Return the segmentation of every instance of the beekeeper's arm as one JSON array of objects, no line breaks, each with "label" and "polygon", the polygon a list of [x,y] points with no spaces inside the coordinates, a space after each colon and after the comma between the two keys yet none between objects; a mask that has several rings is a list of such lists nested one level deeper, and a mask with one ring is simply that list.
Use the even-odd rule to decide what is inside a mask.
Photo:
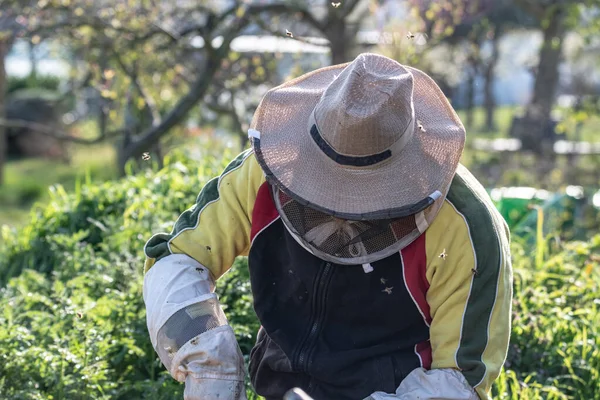
[{"label": "beekeeper's arm", "polygon": [[[427,270],[426,275],[429,286],[426,297],[431,312],[430,337],[432,360],[430,369],[419,368],[413,371],[402,381],[395,394],[373,393],[371,400],[407,400],[411,399],[432,400],[487,400],[491,398],[489,392],[494,381],[498,376],[506,357],[509,342],[512,294],[512,273],[510,261],[508,229],[496,210],[477,200],[477,193],[467,190],[465,185],[455,185],[455,204],[445,203],[431,228],[426,231]],[[466,217],[458,211],[466,208],[472,210]]]},{"label": "beekeeper's arm", "polygon": [[264,176],[251,150],[243,153],[228,165],[222,174],[205,185],[193,206],[180,216],[171,234],[155,234],[145,245],[146,262],[143,294],[147,312],[147,324],[152,344],[164,365],[175,379],[186,384],[184,398],[190,400],[218,398],[224,400],[246,399],[243,382],[245,376],[243,358],[232,329],[228,324],[214,291],[215,281],[229,269],[236,256],[247,254],[250,244],[251,216],[258,188],[264,181]]}]

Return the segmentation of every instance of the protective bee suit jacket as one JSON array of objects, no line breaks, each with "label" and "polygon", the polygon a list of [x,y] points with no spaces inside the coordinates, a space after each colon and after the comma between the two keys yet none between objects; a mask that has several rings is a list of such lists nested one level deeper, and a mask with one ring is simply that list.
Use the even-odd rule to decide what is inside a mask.
[{"label": "protective bee suit jacket", "polygon": [[[144,250],[147,256],[144,294],[148,310],[148,323],[153,345],[174,377],[183,382],[191,371],[200,379],[222,379],[240,383],[243,378],[239,350],[231,347],[232,333],[212,291],[214,282],[228,270],[237,255],[247,255],[256,312],[262,325],[250,357],[249,375],[256,392],[268,399],[279,399],[291,387],[300,387],[317,400],[336,399],[489,399],[489,391],[505,360],[509,340],[512,287],[508,229],[483,188],[463,166],[459,167],[443,206],[427,231],[398,253],[373,263],[368,271],[361,265],[351,266],[322,261],[297,243],[284,226],[273,203],[268,185],[251,149],[231,161],[221,176],[210,181],[202,190],[195,205],[181,215],[170,234],[156,234],[148,242]],[[203,362],[186,362],[190,354],[201,357]],[[239,391],[240,385],[230,385],[228,390]]]}]

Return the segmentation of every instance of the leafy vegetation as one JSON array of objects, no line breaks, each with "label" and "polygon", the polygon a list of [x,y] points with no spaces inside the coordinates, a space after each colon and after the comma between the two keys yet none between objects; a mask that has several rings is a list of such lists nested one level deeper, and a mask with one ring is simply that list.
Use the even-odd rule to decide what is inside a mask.
[{"label": "leafy vegetation", "polygon": [[[115,155],[114,148],[108,143],[104,143],[92,146],[82,145],[70,145],[71,160],[68,164],[49,159],[33,158],[9,161],[6,166],[4,184],[0,186],[0,225],[22,226],[26,223],[30,207],[36,202],[45,202],[49,201],[48,186],[52,183],[62,184],[68,191],[74,190],[77,179],[83,180],[86,175],[94,181],[103,181],[114,178],[118,174],[114,164]],[[77,129],[73,129],[73,135],[84,136],[86,132],[95,130],[92,123],[86,121],[78,125]]]},{"label": "leafy vegetation", "polygon": [[548,247],[544,241],[539,241],[535,252],[516,242],[513,247],[514,289],[513,312],[513,328],[509,352],[504,371],[494,389],[497,399],[600,399],[600,302],[597,296],[600,288],[600,235],[586,242],[575,242],[560,244],[552,241]]},{"label": "leafy vegetation", "polygon": [[[147,170],[121,180],[99,184],[77,183],[70,195],[59,184],[51,189],[49,203],[34,208],[26,225],[18,230],[2,227],[0,250],[0,399],[165,399],[182,398],[183,387],[169,376],[156,357],[148,338],[142,296],[143,243],[152,232],[170,230],[173,221],[183,209],[192,203],[202,185],[224,167],[223,161],[232,158],[233,152],[214,150],[195,155],[176,155],[166,158],[166,167],[159,171]],[[538,238],[537,252],[514,238],[515,293],[512,340],[506,368],[494,388],[495,399],[600,399],[600,303],[596,297],[600,289],[600,236],[585,242],[562,243]],[[244,353],[249,354],[259,325],[254,314],[245,259],[240,258],[219,283],[220,298]]]},{"label": "leafy vegetation", "polygon": [[60,85],[60,79],[54,76],[38,76],[29,74],[30,75],[23,77],[18,77],[14,76],[8,77],[7,82],[7,95],[17,91],[25,89],[44,89],[50,91],[57,91]]}]

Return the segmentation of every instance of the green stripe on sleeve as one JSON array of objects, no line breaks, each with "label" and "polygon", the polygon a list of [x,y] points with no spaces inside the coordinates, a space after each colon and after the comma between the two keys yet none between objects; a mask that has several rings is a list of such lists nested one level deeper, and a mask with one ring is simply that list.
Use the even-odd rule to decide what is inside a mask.
[{"label": "green stripe on sleeve", "polygon": [[184,230],[195,228],[199,219],[199,215],[204,208],[209,204],[218,200],[219,196],[218,186],[220,178],[239,167],[252,151],[252,149],[248,149],[240,154],[233,160],[229,163],[222,173],[219,178],[214,178],[205,185],[199,194],[194,205],[190,208],[182,213],[177,220],[171,233],[170,234],[162,233],[152,236],[148,241],[145,247],[145,253],[147,257],[157,261],[171,254],[168,244],[172,239]]},{"label": "green stripe on sleeve", "polygon": [[456,355],[457,364],[470,385],[474,387],[481,383],[486,373],[486,367],[482,360],[482,356],[488,343],[488,330],[491,316],[496,299],[502,257],[499,239],[499,222],[495,216],[495,210],[491,201],[479,184],[466,169],[459,169],[451,185],[447,198],[466,219],[474,248],[476,260],[476,270],[473,274],[470,291],[463,317],[460,342]]}]

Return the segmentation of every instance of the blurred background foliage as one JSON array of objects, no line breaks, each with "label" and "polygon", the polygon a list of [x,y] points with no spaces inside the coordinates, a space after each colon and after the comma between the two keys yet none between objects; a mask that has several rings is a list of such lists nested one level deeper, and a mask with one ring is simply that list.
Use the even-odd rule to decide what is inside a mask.
[{"label": "blurred background foliage", "polygon": [[377,52],[426,71],[435,79],[458,111],[469,133],[464,161],[488,187],[533,186],[558,192],[569,185],[597,188],[600,177],[599,110],[600,0],[403,0],[292,1],[286,0],[161,1],[151,0],[0,0],[0,222],[19,224],[34,201],[46,199],[46,187],[55,181],[72,189],[75,177],[88,170],[99,180],[123,175],[128,160],[140,160],[145,152],[160,164],[169,149],[195,143],[199,136],[229,137],[233,146],[246,147],[246,131],[254,110],[267,89],[314,68],[351,60],[359,52]]},{"label": "blurred background foliage", "polygon": [[[246,134],[253,112],[266,90],[315,68],[349,61],[362,52],[378,52],[429,73],[442,89],[467,127],[467,144],[462,160],[484,185],[512,229],[515,272],[514,328],[506,368],[493,390],[496,399],[600,399],[599,309],[600,215],[600,0],[312,0],[298,1],[284,0],[0,0],[0,281],[0,399],[161,399],[182,398],[182,387],[165,374],[148,341],[141,298],[142,245],[152,232],[169,231],[176,216],[191,204],[203,184],[248,144]],[[219,284],[220,293],[245,355],[251,350],[258,324],[254,316],[245,260],[240,258]]]}]

